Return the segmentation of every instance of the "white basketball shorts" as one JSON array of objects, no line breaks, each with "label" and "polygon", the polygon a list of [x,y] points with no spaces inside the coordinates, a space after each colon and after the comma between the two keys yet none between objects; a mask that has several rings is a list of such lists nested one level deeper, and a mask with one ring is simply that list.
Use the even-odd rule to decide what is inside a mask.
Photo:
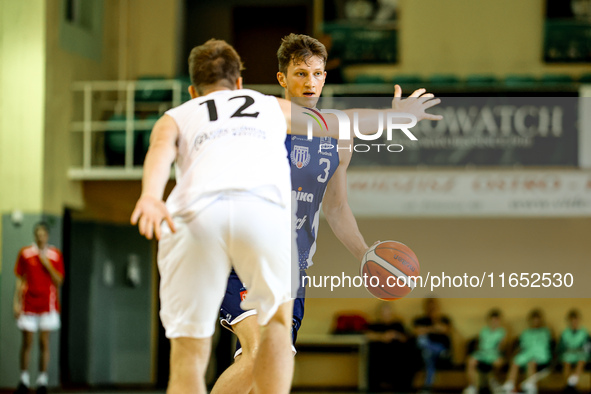
[{"label": "white basketball shorts", "polygon": [[186,337],[205,338],[213,335],[222,299],[225,293],[229,273],[233,266],[249,291],[241,306],[245,309],[256,309],[259,324],[266,325],[280,305],[290,300],[291,285],[290,262],[291,246],[295,236],[291,230],[291,207],[282,207],[249,193],[233,193],[223,195],[188,220],[178,217],[174,219],[177,232],[173,234],[165,224],[159,245],[158,264],[161,277],[160,288],[161,309],[160,316],[168,338]]},{"label": "white basketball shorts", "polygon": [[17,326],[20,330],[25,331],[31,332],[44,331],[52,331],[57,330],[61,327],[60,314],[56,311],[53,311],[45,313],[38,314],[32,313],[24,313],[20,315],[17,321]]}]

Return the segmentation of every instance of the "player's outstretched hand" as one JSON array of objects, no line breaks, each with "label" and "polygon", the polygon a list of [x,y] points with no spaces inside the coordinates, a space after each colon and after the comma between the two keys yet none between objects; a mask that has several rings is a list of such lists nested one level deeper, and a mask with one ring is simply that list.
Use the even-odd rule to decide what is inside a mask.
[{"label": "player's outstretched hand", "polygon": [[153,235],[159,240],[161,235],[161,224],[163,220],[166,220],[172,232],[177,232],[173,221],[163,201],[151,196],[142,195],[136,204],[136,205],[131,217],[131,224],[138,224],[139,232],[148,239],[152,239]]},{"label": "player's outstretched hand", "polygon": [[414,114],[419,122],[424,119],[431,120],[441,120],[444,118],[440,115],[436,115],[427,113],[426,110],[440,103],[440,99],[436,99],[432,93],[426,93],[426,89],[422,88],[415,91],[407,98],[403,100],[402,97],[402,90],[399,85],[395,85],[395,92],[392,104],[392,108],[399,112]]}]

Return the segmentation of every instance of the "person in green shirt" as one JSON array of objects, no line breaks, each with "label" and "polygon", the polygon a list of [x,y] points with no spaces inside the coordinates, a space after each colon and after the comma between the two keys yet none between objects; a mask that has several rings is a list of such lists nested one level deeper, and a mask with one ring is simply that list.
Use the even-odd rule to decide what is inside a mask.
[{"label": "person in green shirt", "polygon": [[[515,382],[520,369],[526,369],[527,377],[534,375],[538,368],[543,368],[551,362],[552,356],[551,347],[552,335],[550,330],[545,326],[542,313],[539,309],[535,309],[528,315],[529,328],[523,331],[519,338],[519,352],[513,359],[509,371],[506,382],[503,387],[506,392],[513,392],[515,388]],[[521,386],[526,393],[537,393],[536,381],[529,381]]]},{"label": "person in green shirt", "polygon": [[561,362],[563,363],[563,372],[566,383],[566,388],[565,392],[576,392],[576,387],[579,381],[579,378],[583,372],[586,363],[589,358],[589,335],[587,330],[581,326],[581,316],[578,310],[574,309],[568,312],[567,317],[568,327],[562,332],[559,343],[559,350]]},{"label": "person in green shirt", "polygon": [[493,371],[493,376],[491,380],[497,375],[504,362],[502,355],[506,342],[507,333],[505,329],[502,325],[501,312],[497,309],[492,309],[487,316],[487,325],[479,332],[477,350],[469,356],[466,365],[466,372],[469,385],[464,391],[464,394],[476,394],[478,391],[478,371],[487,372]]}]

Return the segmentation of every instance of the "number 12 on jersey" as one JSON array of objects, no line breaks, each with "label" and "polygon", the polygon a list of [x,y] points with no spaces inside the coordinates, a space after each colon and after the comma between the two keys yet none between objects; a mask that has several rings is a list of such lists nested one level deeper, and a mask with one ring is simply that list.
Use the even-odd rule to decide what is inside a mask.
[{"label": "number 12 on jersey", "polygon": [[[260,112],[250,113],[243,112],[249,107],[255,103],[255,100],[250,96],[244,95],[240,96],[231,97],[228,101],[241,98],[245,100],[244,104],[233,113],[230,117],[250,117],[257,118]],[[214,99],[212,99],[202,102],[201,105],[206,104],[208,109],[209,117],[210,121],[218,121],[218,114]]]}]

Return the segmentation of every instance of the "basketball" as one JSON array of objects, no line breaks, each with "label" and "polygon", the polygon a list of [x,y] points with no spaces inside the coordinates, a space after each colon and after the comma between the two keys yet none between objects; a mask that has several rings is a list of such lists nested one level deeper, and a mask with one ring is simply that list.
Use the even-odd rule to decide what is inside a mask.
[{"label": "basketball", "polygon": [[404,297],[412,291],[415,287],[416,277],[420,276],[420,266],[416,255],[409,247],[399,242],[393,241],[384,241],[370,247],[364,256],[361,265],[361,277],[368,277],[365,281],[366,289],[374,296],[380,299],[389,301],[398,299]]}]

